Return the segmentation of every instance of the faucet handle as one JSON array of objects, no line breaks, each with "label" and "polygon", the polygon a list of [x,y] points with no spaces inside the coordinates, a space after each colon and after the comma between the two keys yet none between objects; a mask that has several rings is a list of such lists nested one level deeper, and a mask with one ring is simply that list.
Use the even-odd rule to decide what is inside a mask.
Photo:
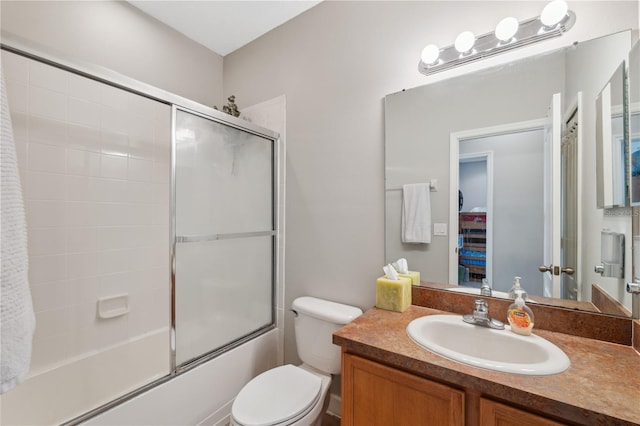
[{"label": "faucet handle", "polygon": [[488,310],[488,305],[486,301],[482,299],[476,299],[475,302],[475,313],[480,314],[486,314]]},{"label": "faucet handle", "polygon": [[479,325],[491,328],[500,330],[504,329],[504,324],[497,320],[488,317],[488,303],[483,299],[475,299],[475,309],[472,314],[467,314],[463,315],[463,321],[470,324]]}]

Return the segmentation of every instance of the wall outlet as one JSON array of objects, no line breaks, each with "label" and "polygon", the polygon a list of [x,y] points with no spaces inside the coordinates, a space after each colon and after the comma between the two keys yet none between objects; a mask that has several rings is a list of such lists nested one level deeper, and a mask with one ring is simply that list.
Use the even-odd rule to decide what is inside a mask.
[{"label": "wall outlet", "polygon": [[433,235],[436,236],[447,236],[447,224],[445,223],[434,223],[433,228]]}]

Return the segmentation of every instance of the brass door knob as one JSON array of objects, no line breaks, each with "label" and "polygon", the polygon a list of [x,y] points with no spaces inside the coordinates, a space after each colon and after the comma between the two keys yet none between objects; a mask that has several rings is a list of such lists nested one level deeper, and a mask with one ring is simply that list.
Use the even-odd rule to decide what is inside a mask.
[{"label": "brass door knob", "polygon": [[544,273],[545,272],[551,272],[551,274],[553,270],[553,266],[548,266],[542,265],[538,267],[538,269],[539,271]]},{"label": "brass door knob", "polygon": [[575,273],[575,269],[570,267],[562,268],[555,267],[552,265],[548,266],[542,265],[538,267],[539,271],[544,273],[545,272],[549,272],[555,275],[560,275],[561,272],[569,275],[573,275]]}]

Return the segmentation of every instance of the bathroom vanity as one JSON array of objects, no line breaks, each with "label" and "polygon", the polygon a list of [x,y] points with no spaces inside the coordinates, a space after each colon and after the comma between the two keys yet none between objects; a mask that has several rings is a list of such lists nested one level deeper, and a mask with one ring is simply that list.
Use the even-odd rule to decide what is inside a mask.
[{"label": "bathroom vanity", "polygon": [[569,369],[559,374],[543,376],[527,376],[480,369],[448,359],[422,348],[407,336],[406,327],[413,319],[428,315],[448,313],[440,310],[413,305],[402,313],[373,308],[334,334],[334,343],[342,347],[342,424],[347,425],[554,425],[563,424],[586,425],[597,424],[640,425],[640,356],[634,347],[534,328],[534,333],[554,343],[568,355],[571,361]]}]

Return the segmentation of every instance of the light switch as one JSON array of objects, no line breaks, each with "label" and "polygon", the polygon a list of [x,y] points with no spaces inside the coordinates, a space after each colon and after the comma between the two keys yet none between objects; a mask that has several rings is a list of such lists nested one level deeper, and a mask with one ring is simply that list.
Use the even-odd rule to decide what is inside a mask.
[{"label": "light switch", "polygon": [[434,223],[433,228],[433,235],[436,236],[447,236],[447,224],[445,223]]}]

